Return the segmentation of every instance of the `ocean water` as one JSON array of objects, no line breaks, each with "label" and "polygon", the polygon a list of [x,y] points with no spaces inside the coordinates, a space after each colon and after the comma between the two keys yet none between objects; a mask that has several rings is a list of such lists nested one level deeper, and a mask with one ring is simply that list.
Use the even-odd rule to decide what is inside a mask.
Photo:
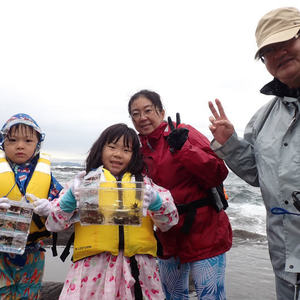
[{"label": "ocean water", "polygon": [[245,241],[266,242],[266,211],[259,188],[251,186],[237,176],[233,172],[229,172],[228,176],[224,182],[224,186],[229,197],[229,206],[226,210],[233,229],[235,238],[240,242]]},{"label": "ocean water", "polygon": [[[253,187],[246,183],[233,173],[230,172],[224,183],[225,188],[229,198],[229,206],[226,210],[233,229],[235,238],[237,243],[252,242],[266,242],[266,236],[265,221],[266,213],[259,188]],[[74,177],[79,171],[83,170],[83,161],[61,161],[59,162],[54,162],[52,166],[52,171],[57,180],[63,185]]]}]

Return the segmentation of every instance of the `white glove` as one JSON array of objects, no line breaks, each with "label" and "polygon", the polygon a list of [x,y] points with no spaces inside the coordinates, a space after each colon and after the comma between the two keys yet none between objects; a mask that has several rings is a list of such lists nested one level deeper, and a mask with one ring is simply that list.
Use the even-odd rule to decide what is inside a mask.
[{"label": "white glove", "polygon": [[143,216],[146,216],[147,214],[148,207],[154,202],[156,201],[157,197],[157,192],[151,186],[147,184],[145,187],[144,197],[143,202]]},{"label": "white glove", "polygon": [[83,180],[85,175],[86,175],[86,171],[82,171],[80,172],[76,175],[72,184],[70,188],[71,188],[72,193],[77,201],[79,200],[79,193],[78,189]]},{"label": "white glove", "polygon": [[34,208],[33,211],[40,216],[42,216],[46,217],[49,215],[51,208],[51,204],[49,200],[47,199],[41,199],[32,194],[26,194],[26,198],[28,196],[29,198],[33,200],[33,204]]},{"label": "white glove", "polygon": [[0,208],[5,209],[6,209],[10,208],[11,204],[10,206],[9,199],[7,197],[4,197],[0,198]]}]

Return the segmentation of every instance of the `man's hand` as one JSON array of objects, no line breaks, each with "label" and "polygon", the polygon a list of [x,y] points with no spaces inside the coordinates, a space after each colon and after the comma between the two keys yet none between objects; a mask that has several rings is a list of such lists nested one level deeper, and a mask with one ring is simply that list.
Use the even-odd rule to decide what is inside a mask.
[{"label": "man's hand", "polygon": [[209,117],[211,124],[209,128],[213,135],[216,141],[222,145],[231,137],[234,132],[234,128],[232,124],[228,119],[225,113],[221,103],[218,99],[215,100],[218,110],[218,111],[215,109],[214,105],[210,100],[209,103],[209,107],[213,115]]}]

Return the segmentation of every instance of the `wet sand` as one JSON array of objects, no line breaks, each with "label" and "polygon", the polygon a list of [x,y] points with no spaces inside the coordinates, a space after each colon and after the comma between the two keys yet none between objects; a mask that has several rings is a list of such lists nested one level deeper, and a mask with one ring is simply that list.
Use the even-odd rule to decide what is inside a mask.
[{"label": "wet sand", "polygon": [[275,287],[274,276],[269,257],[267,245],[254,245],[248,244],[246,245],[242,245],[234,246],[228,253],[227,258],[226,281],[226,289],[227,299],[239,300],[243,299],[274,300],[275,298]]},{"label": "wet sand", "polygon": [[[232,249],[227,254],[226,283],[226,288],[227,300],[245,300],[249,299],[268,300],[275,300],[275,293],[274,276],[270,262],[266,243],[259,244],[248,241],[239,242],[235,241]],[[53,282],[56,277],[58,281],[62,281],[61,277],[65,276],[70,264],[70,257],[68,257],[66,263],[60,262],[59,258],[51,259],[51,261],[46,261],[46,267],[44,279],[44,285],[42,291],[42,300],[56,300],[62,287],[62,283],[57,282]],[[192,290],[190,300],[196,300],[195,294]],[[50,249],[46,250],[50,253]]]}]

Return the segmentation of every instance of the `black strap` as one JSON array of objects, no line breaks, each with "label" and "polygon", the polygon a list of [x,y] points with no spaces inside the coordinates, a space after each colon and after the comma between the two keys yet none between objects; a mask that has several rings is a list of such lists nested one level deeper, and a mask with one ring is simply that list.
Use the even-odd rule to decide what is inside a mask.
[{"label": "black strap", "polygon": [[181,228],[181,232],[185,233],[183,234],[187,234],[189,233],[194,222],[197,209],[198,208],[206,206],[211,205],[211,199],[209,198],[202,198],[202,199],[191,202],[187,204],[181,205],[176,205],[179,214],[181,214],[186,213],[183,225]]},{"label": "black strap", "polygon": [[206,197],[198,200],[196,200],[186,204],[176,204],[177,209],[179,214],[181,214],[189,212],[190,210],[194,210],[198,208],[206,206],[211,205],[211,199],[207,197]]},{"label": "black strap", "polygon": [[44,226],[44,224],[41,219],[40,216],[34,213],[33,212],[33,216],[32,218],[34,222],[39,229],[42,229]]},{"label": "black strap", "polygon": [[184,234],[188,234],[193,224],[195,217],[197,209],[198,208],[211,205],[212,201],[211,202],[211,198],[201,198],[203,199],[196,200],[186,204],[182,204],[176,205],[179,215],[186,213],[183,225],[181,228],[181,230]]},{"label": "black strap", "polygon": [[221,197],[221,200],[223,204],[223,208],[225,211],[227,207],[228,208],[229,205],[224,192],[224,187],[223,183],[218,186],[216,188],[218,192],[220,197]]},{"label": "black strap", "polygon": [[68,241],[65,248],[60,257],[60,259],[64,262],[70,253],[70,248],[74,241],[75,233],[73,232]]},{"label": "black strap", "polygon": [[52,236],[50,232],[46,230],[45,226],[39,215],[33,213],[33,215],[32,219],[35,224],[38,228],[39,229],[45,229],[39,232],[36,232],[29,234],[27,241],[31,243],[32,242],[34,242],[41,238],[44,238]]},{"label": "black strap", "polygon": [[136,259],[135,260],[135,256],[131,256],[133,257],[130,257],[130,261],[131,273],[134,279],[135,279],[134,290],[135,300],[143,300],[142,290],[140,285],[139,278],[139,271]]},{"label": "black strap", "polygon": [[52,244],[51,251],[52,249],[52,254],[55,258],[57,255],[57,246],[56,248],[57,244],[57,236],[58,236],[56,232],[53,232],[52,235]]},{"label": "black strap", "polygon": [[123,225],[119,225],[118,227],[119,235],[119,250],[124,250],[124,227]]},{"label": "black strap", "polygon": [[292,299],[298,299],[299,294],[300,278],[300,273],[297,273],[297,277],[296,282],[294,288],[294,298]]},{"label": "black strap", "polygon": [[[138,189],[140,189],[142,185],[143,181],[143,177],[141,173],[137,173],[136,175],[135,173],[135,181],[137,182],[136,187]],[[136,193],[136,198],[138,198],[139,199],[141,195],[141,191],[139,190],[137,190]]]},{"label": "black strap", "polygon": [[157,247],[157,256],[161,257],[162,255],[163,257],[163,247],[159,239],[156,231],[152,231],[154,232],[155,239],[156,237]]},{"label": "black strap", "polygon": [[212,206],[218,213],[222,210],[225,210],[228,206],[228,201],[227,201],[225,196],[223,183],[219,184],[221,185],[215,187],[217,192],[217,196],[216,194],[215,196],[211,189],[207,191],[207,197],[202,198],[191,202],[186,204],[178,204],[176,205],[179,215],[182,214],[186,213],[186,214],[183,225],[181,228],[181,231],[186,234],[188,234],[193,224],[195,217],[197,208],[203,207],[206,206]]},{"label": "black strap", "polygon": [[28,235],[27,243],[28,242],[29,243],[34,242],[41,238],[51,237],[51,233],[49,231],[45,230],[40,232],[35,232]]}]

